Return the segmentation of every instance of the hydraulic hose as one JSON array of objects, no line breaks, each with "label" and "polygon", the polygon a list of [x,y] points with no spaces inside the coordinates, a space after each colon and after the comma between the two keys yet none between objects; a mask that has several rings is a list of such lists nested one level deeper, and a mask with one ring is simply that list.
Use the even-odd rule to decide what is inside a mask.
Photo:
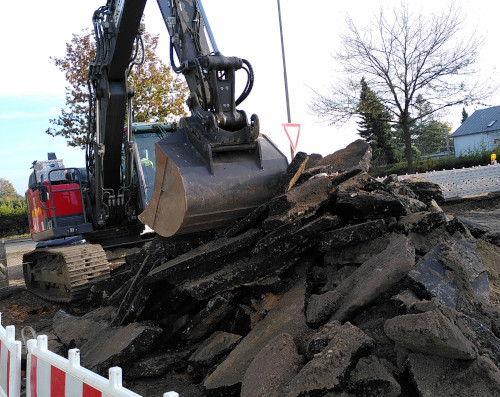
[{"label": "hydraulic hose", "polygon": [[254,74],[253,69],[251,65],[247,60],[243,59],[242,60],[243,64],[246,65],[242,68],[247,72],[247,82],[245,87],[242,93],[238,98],[235,103],[237,107],[240,103],[241,103],[247,98],[251,91],[253,87],[254,81]]}]

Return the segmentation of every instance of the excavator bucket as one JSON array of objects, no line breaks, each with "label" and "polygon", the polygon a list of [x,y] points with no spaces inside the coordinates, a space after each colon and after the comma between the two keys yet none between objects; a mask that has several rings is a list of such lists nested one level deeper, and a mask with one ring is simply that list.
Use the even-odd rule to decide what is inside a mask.
[{"label": "excavator bucket", "polygon": [[153,193],[146,209],[138,218],[143,222],[164,237],[218,228],[244,216],[279,192],[278,180],[287,167],[287,159],[266,136],[259,137],[254,149],[221,151],[211,153],[209,157],[201,155],[192,144],[185,129],[181,129],[157,142],[155,146],[156,171]]}]

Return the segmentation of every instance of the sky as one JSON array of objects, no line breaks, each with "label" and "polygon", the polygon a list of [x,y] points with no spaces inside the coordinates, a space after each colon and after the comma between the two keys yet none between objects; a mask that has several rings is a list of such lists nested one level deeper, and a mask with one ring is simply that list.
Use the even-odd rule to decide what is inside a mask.
[{"label": "sky", "polygon": [[[91,18],[95,9],[105,4],[106,0],[45,0],[4,1],[0,2],[2,49],[2,61],[0,67],[0,177],[9,180],[20,194],[24,194],[33,160],[46,160],[47,152],[55,152],[67,167],[84,167],[85,157],[83,150],[68,147],[64,138],[48,136],[45,131],[50,125],[49,120],[57,118],[65,102],[65,82],[63,74],[51,62],[50,57],[64,57],[66,46],[73,34],[91,27]],[[292,123],[299,123],[301,127],[297,150],[326,155],[342,148],[358,138],[354,120],[341,127],[327,125],[310,112],[309,107],[315,91],[325,94],[340,76],[332,54],[339,50],[340,35],[346,31],[346,15],[350,16],[358,26],[364,26],[382,6],[390,8],[400,5],[400,0],[354,0],[344,1],[322,0],[280,0]],[[238,107],[250,115],[254,113],[259,116],[261,131],[270,137],[286,156],[290,156],[289,142],[282,125],[287,122],[287,117],[277,0],[202,0],[205,10],[219,49],[225,55],[247,59],[252,65],[255,75],[254,89],[248,98]],[[494,64],[500,61],[498,46],[500,27],[497,18],[500,6],[496,0],[455,0],[466,16],[467,28],[483,37],[483,46],[477,63],[482,76],[500,84],[500,78]],[[169,37],[156,2],[149,0],[145,12],[146,29],[151,33],[160,35],[159,55],[167,64]],[[410,9],[419,12],[438,12],[446,9],[449,2],[441,0],[409,1]],[[442,120],[450,122],[455,130],[459,126],[462,107],[442,116]],[[500,95],[489,100],[491,105],[500,105]],[[468,113],[485,106],[472,105],[467,107]],[[245,79],[245,72],[239,72],[235,78]]]}]

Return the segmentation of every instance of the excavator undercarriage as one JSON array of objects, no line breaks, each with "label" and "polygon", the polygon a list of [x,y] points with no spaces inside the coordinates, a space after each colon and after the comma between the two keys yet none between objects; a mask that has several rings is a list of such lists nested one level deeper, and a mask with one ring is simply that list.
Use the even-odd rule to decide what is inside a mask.
[{"label": "excavator undercarriage", "polygon": [[96,244],[78,244],[76,245],[37,249],[24,255],[23,260],[23,270],[26,286],[30,291],[45,299],[60,302],[69,302],[81,299],[87,295],[90,284],[110,277],[110,267],[103,248]]}]

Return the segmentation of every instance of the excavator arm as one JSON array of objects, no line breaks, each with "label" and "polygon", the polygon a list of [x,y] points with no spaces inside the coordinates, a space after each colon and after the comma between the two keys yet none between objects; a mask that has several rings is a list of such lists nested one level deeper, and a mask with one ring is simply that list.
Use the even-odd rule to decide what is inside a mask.
[{"label": "excavator arm", "polygon": [[[101,228],[108,224],[118,223],[121,218],[133,219],[136,205],[130,205],[130,198],[133,197],[131,184],[133,175],[133,146],[131,137],[132,105],[133,90],[127,86],[128,71],[134,63],[134,47],[136,51],[141,42],[140,33],[140,25],[146,0],[108,0],[106,4],[95,11],[92,17],[96,41],[95,58],[89,66],[90,113],[89,122],[89,137],[87,141],[87,168],[91,185],[93,219],[96,226]],[[128,135],[123,143],[124,119],[128,119]],[[123,151],[125,155],[125,172],[122,172],[122,161]]]},{"label": "excavator arm", "polygon": [[[236,108],[249,94],[253,85],[253,71],[249,61],[236,57],[228,57],[221,54],[215,42],[200,0],[157,0],[161,12],[170,36],[170,59],[173,70],[184,75],[190,91],[187,101],[191,116],[180,119],[178,130],[156,143],[155,154],[156,173],[153,193],[146,209],[138,218],[163,236],[209,229],[221,226],[244,215],[276,193],[277,180],[287,166],[287,159],[266,136],[259,137],[258,116],[252,115],[249,122],[245,112]],[[106,5],[95,11],[93,19],[96,38],[96,56],[89,69],[89,84],[92,95],[89,143],[87,154],[87,167],[92,185],[94,223],[102,226],[123,219],[133,219],[135,208],[132,184],[134,173],[133,168],[132,107],[133,89],[127,87],[127,72],[134,63],[134,54],[140,46],[140,23],[146,0],[108,0]],[[235,75],[238,70],[246,70],[247,82],[241,96],[235,97]],[[128,122],[127,135],[123,136],[125,118]],[[125,166],[121,165],[124,152]]]},{"label": "excavator arm", "polygon": [[[254,79],[252,67],[248,61],[237,57],[227,57],[221,54],[217,46],[202,5],[200,1],[172,0],[157,0],[171,38],[170,47],[170,61],[173,68],[177,73],[183,73],[191,92],[188,102],[192,114],[203,119],[215,118],[215,124],[221,129],[212,131],[208,138],[218,142],[234,142],[243,143],[254,141],[258,135],[258,131],[253,131],[250,135],[238,136],[237,132],[248,125],[245,113],[235,108],[248,96],[252,88]],[[237,100],[235,96],[235,72],[243,68],[247,73],[247,83],[243,92]],[[174,50],[179,62],[177,66],[174,57]]]}]

